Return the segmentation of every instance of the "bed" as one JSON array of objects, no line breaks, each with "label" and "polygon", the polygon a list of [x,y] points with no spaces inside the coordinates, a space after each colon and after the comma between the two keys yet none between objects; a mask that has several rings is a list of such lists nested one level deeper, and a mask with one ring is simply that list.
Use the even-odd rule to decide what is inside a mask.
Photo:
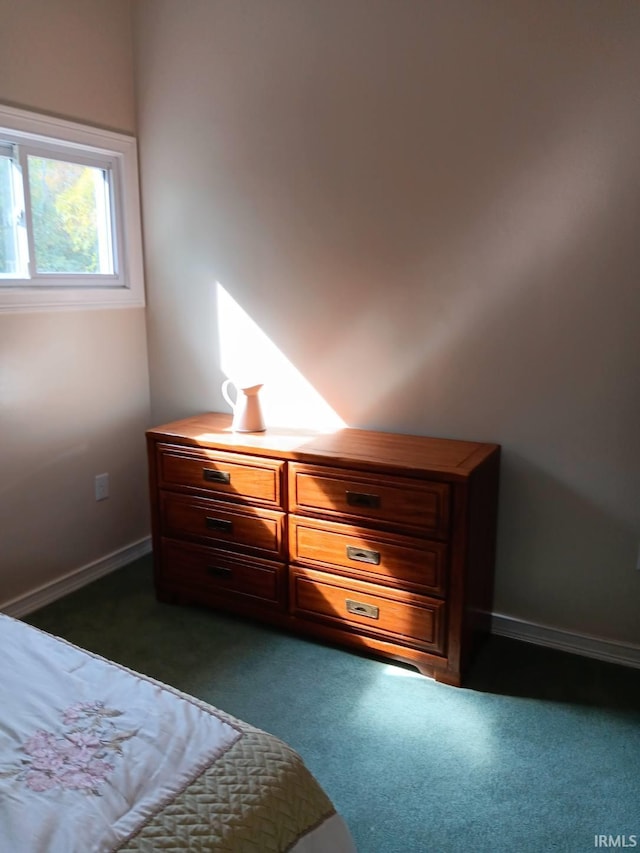
[{"label": "bed", "polygon": [[0,849],[22,853],[82,853],[110,851],[243,851],[309,853],[354,853],[355,849],[345,823],[297,753],[282,741],[203,702],[0,613]]}]

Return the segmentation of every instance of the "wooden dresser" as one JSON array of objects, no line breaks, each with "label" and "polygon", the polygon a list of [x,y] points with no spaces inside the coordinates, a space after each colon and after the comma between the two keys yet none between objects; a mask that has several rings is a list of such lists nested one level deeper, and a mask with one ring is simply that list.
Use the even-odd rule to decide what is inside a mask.
[{"label": "wooden dresser", "polygon": [[161,601],[201,604],[253,618],[322,640],[410,663],[424,673],[449,684],[460,685],[466,663],[480,636],[488,631],[491,612],[500,449],[498,445],[348,429],[326,434],[280,429],[253,434],[232,433],[230,415],[204,413],[147,431],[156,593]]}]

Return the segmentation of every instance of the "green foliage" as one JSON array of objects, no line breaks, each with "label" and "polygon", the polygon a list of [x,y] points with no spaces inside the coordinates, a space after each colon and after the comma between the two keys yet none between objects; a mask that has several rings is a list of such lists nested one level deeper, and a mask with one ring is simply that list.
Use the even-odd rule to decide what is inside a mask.
[{"label": "green foliage", "polygon": [[41,273],[99,273],[98,240],[94,178],[95,168],[34,156],[29,156],[29,183],[37,270]]}]

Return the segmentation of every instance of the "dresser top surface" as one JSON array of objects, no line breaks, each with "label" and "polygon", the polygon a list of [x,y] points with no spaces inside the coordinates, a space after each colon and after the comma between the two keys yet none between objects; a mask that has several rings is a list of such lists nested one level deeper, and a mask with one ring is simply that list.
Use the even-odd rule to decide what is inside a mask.
[{"label": "dresser top surface", "polygon": [[488,458],[499,453],[499,446],[495,444],[418,436],[348,428],[328,432],[272,427],[261,433],[241,433],[231,431],[231,415],[217,413],[206,413],[171,422],[148,430],[147,434],[150,439],[252,454],[312,463],[320,461],[341,465],[359,464],[364,467],[384,467],[410,470],[438,472],[456,478],[465,478]]}]

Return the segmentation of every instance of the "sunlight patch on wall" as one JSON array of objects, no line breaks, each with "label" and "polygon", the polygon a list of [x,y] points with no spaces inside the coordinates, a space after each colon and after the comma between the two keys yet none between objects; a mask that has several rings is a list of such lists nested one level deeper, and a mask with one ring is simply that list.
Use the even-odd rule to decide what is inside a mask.
[{"label": "sunlight patch on wall", "polygon": [[216,291],[220,366],[223,373],[239,387],[246,387],[260,383],[264,386],[259,394],[267,426],[281,426],[319,430],[328,432],[343,428],[347,425],[309,382],[220,283],[216,281]]}]

